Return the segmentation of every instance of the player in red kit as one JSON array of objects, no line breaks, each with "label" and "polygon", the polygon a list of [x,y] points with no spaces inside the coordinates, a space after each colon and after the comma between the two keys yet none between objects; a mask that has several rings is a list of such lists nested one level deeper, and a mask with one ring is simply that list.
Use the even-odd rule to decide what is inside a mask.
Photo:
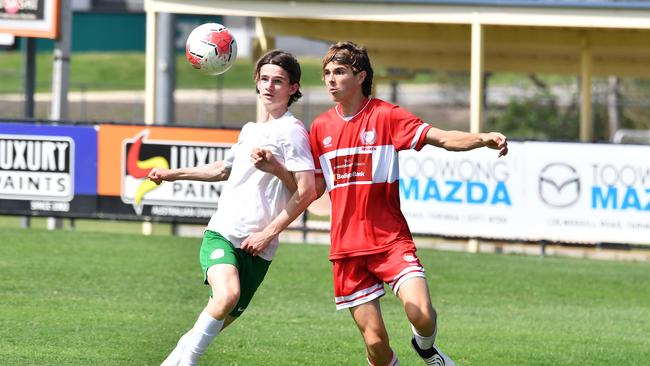
[{"label": "player in red kit", "polygon": [[310,133],[310,142],[316,166],[316,183],[319,193],[328,190],[332,204],[331,248],[330,259],[333,264],[336,309],[349,309],[365,341],[369,365],[399,365],[399,360],[391,348],[379,305],[379,298],[385,294],[384,287],[385,282],[401,301],[413,332],[412,345],[427,365],[451,366],[455,363],[434,345],[437,330],[437,315],[432,305],[423,267],[416,254],[416,248],[406,221],[400,209],[398,151],[409,149],[419,150],[427,144],[455,151],[462,151],[485,147],[498,150],[499,157],[507,153],[507,138],[499,133],[473,133],[440,130],[427,124],[406,110],[371,96],[373,72],[366,50],[350,42],[340,42],[331,46],[323,60],[323,76],[326,86],[336,105],[321,115],[313,122]]}]

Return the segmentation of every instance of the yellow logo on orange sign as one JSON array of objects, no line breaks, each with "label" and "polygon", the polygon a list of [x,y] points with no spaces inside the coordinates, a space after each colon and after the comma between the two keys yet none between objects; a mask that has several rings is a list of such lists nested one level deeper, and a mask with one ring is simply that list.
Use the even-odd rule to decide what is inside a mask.
[{"label": "yellow logo on orange sign", "polygon": [[[169,169],[169,163],[163,156],[155,156],[144,160],[140,160],[140,153],[142,146],[143,139],[149,134],[148,130],[145,130],[136,136],[135,140],[128,151],[126,165],[127,163],[127,173],[134,178],[141,179],[147,177],[150,171],[154,168],[158,168]],[[142,211],[142,201],[146,193],[155,189],[159,186],[151,180],[145,179],[138,186],[134,198],[134,207],[138,213]]]}]

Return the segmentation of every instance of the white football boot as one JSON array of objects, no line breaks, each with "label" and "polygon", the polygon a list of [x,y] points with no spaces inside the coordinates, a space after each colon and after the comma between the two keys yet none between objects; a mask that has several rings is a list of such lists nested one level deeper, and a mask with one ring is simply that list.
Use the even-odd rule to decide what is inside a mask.
[{"label": "white football boot", "polygon": [[424,361],[426,365],[441,366],[455,366],[455,363],[447,356],[434,345],[433,345],[431,349],[425,350],[420,349],[414,337],[411,342],[413,347],[418,354]]}]

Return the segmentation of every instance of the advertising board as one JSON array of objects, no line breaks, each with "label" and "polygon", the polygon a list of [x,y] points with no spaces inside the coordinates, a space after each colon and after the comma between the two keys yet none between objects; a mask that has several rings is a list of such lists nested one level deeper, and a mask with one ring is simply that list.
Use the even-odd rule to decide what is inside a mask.
[{"label": "advertising board", "polygon": [[160,220],[186,222],[206,222],[215,210],[223,183],[187,181],[165,182],[159,186],[145,178],[152,167],[181,168],[199,166],[223,159],[230,146],[235,142],[240,131],[234,130],[168,127],[105,125],[99,125],[98,182],[98,204],[101,215],[134,219],[153,217]]},{"label": "advertising board", "polygon": [[96,210],[95,198],[97,190],[97,130],[92,126],[57,126],[15,123],[2,123],[0,129],[0,213],[11,213],[29,215],[50,215],[59,216],[94,215]]},{"label": "advertising board", "polygon": [[402,209],[414,233],[453,236],[535,241],[542,240],[582,243],[613,243],[650,244],[650,159],[650,146],[538,142],[510,142],[508,156],[498,159],[494,151],[486,149],[457,153],[425,146],[421,152],[405,151],[400,153],[400,190]]}]

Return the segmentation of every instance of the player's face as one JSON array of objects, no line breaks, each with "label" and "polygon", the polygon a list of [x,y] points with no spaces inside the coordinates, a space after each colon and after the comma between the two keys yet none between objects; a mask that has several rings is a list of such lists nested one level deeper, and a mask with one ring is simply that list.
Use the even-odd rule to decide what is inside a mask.
[{"label": "player's face", "polygon": [[278,65],[268,64],[264,64],[260,69],[256,85],[259,92],[259,96],[266,107],[273,109],[279,107],[286,108],[290,97],[298,90],[298,84],[290,84],[290,80],[288,72]]},{"label": "player's face", "polygon": [[366,74],[364,70],[355,74],[351,66],[330,62],[323,68],[323,78],[328,91],[335,102],[345,102],[353,98],[361,92],[362,85]]}]

